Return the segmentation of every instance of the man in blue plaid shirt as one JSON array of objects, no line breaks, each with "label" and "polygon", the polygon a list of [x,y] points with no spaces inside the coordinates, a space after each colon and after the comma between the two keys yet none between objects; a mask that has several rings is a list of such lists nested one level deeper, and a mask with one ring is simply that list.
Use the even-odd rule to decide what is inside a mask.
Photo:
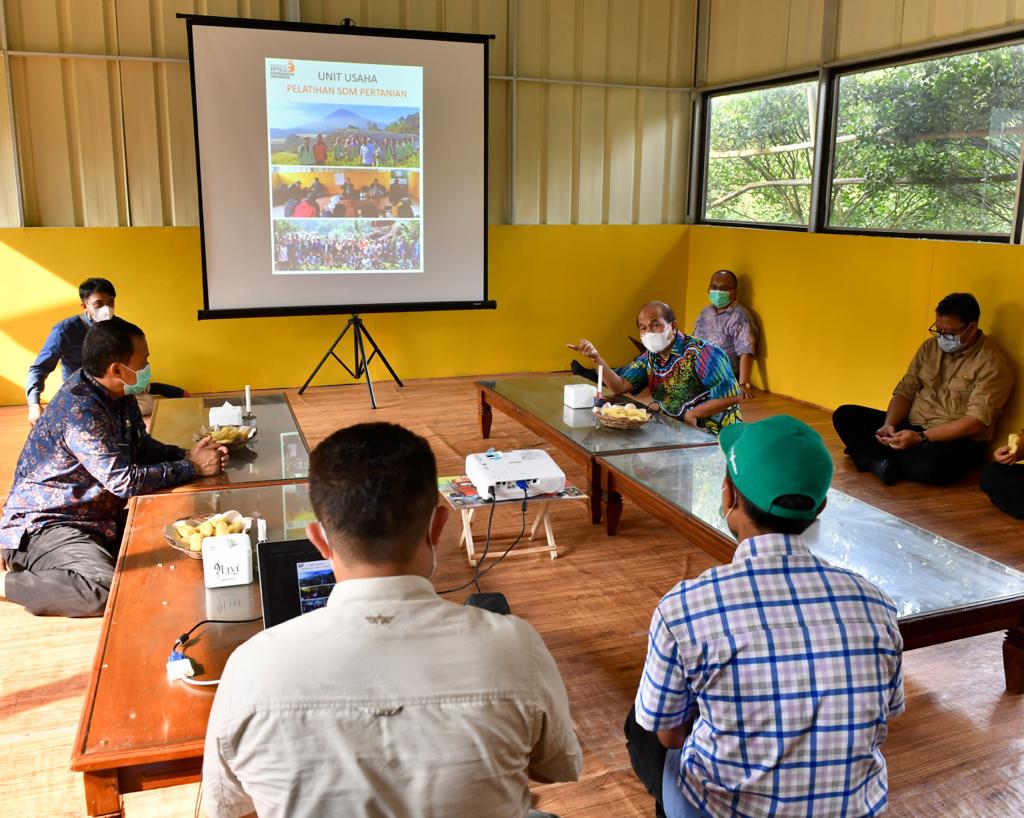
[{"label": "man in blue plaid shirt", "polygon": [[740,543],[731,562],[679,583],[662,599],[653,615],[644,673],[625,729],[634,769],[657,801],[657,815],[763,818],[879,815],[887,806],[887,768],[879,747],[886,738],[888,721],[904,710],[901,664],[902,645],[894,602],[863,577],[814,557],[800,537],[823,509],[833,470],[832,460],[818,433],[788,415],[724,427],[719,440],[728,462],[722,493],[726,524]]}]

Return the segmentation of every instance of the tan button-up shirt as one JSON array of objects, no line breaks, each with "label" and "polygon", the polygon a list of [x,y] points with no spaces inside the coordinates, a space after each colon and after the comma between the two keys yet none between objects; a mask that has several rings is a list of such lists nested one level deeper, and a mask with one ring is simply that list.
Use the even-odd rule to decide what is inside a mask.
[{"label": "tan button-up shirt", "polygon": [[554,781],[577,780],[582,768],[582,754],[570,718],[566,692],[553,658],[529,623],[439,599],[426,578],[405,576],[343,581],[335,587],[326,606],[258,634],[236,650],[227,663],[209,720],[203,770],[204,809],[211,818],[236,818],[256,810],[261,818],[425,816],[440,818],[523,818],[530,808],[528,770]]},{"label": "tan button-up shirt", "polygon": [[928,429],[969,415],[985,425],[985,429],[971,438],[980,441],[992,440],[994,424],[1006,401],[1013,385],[1013,375],[1003,354],[991,339],[984,335],[980,341],[962,353],[948,354],[939,349],[936,338],[927,339],[918,350],[907,371],[893,392],[913,402],[908,419],[909,423]]}]

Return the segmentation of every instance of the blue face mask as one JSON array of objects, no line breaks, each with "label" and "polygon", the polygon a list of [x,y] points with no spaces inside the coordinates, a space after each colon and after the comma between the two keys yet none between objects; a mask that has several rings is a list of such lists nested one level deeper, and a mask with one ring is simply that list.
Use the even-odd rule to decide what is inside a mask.
[{"label": "blue face mask", "polygon": [[144,393],[150,384],[151,378],[151,369],[150,364],[146,364],[141,370],[136,371],[126,367],[125,368],[137,375],[137,381],[133,384],[128,384],[123,381],[125,394],[127,396],[132,396]]},{"label": "blue face mask", "polygon": [[948,336],[946,335],[939,335],[937,341],[939,348],[944,352],[948,354],[956,354],[964,349],[964,345],[959,336],[959,335]]}]

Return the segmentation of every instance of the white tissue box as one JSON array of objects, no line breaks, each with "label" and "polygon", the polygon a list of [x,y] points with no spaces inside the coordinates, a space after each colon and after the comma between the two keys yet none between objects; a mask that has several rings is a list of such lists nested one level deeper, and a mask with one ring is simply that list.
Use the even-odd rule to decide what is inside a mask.
[{"label": "white tissue box", "polygon": [[252,556],[251,540],[246,533],[207,537],[203,541],[202,557],[204,573],[204,582],[207,589],[249,584],[253,581]]},{"label": "white tissue box", "polygon": [[597,394],[596,386],[589,384],[568,384],[564,386],[564,404],[573,409],[592,408]]},{"label": "white tissue box", "polygon": [[221,407],[212,407],[209,411],[209,424],[211,427],[222,426],[238,426],[242,425],[242,408],[239,406],[234,406],[226,401]]}]

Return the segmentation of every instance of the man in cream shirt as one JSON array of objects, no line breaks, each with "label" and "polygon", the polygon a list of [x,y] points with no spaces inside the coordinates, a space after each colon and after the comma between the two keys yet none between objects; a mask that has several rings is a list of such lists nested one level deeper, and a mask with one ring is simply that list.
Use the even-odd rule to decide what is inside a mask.
[{"label": "man in cream shirt", "polygon": [[570,717],[566,692],[553,658],[539,636],[526,621],[448,602],[437,596],[429,580],[435,561],[433,541],[448,512],[437,504],[436,463],[427,441],[399,426],[374,422],[336,431],[313,451],[310,464],[310,496],[318,522],[307,526],[307,536],[331,564],[338,582],[326,606],[261,633],[238,648],[227,663],[208,723],[203,774],[204,807],[210,818],[333,816],[352,818],[419,816],[442,818],[522,818],[530,812],[529,778],[543,783],[578,780],[583,758]]}]

